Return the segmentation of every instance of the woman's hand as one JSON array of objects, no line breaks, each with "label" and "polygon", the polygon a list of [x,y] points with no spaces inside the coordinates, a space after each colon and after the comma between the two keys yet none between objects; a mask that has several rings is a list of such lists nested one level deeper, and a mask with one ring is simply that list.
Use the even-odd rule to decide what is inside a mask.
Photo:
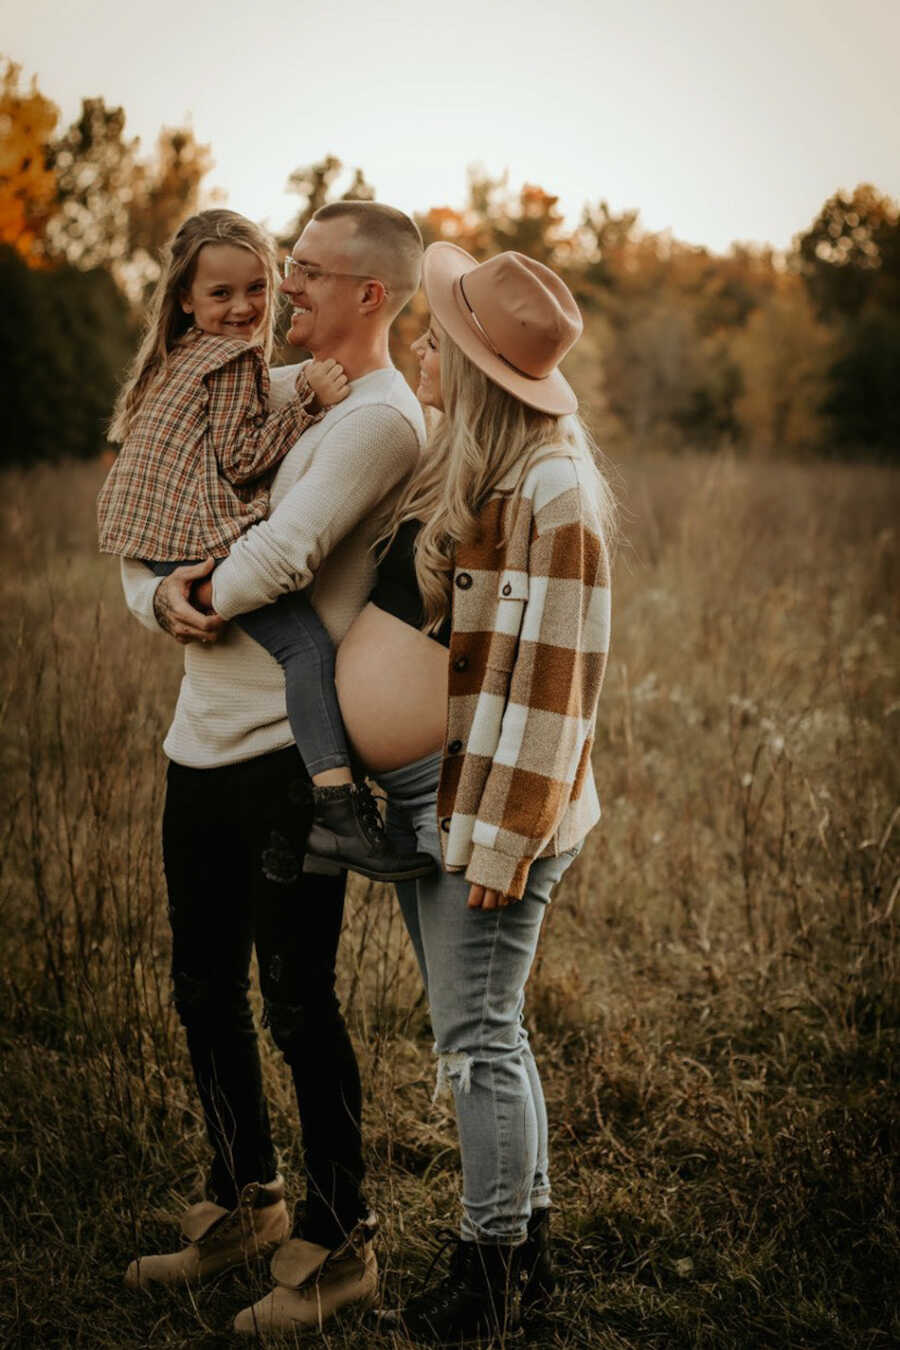
[{"label": "woman's hand", "polygon": [[517,902],[519,898],[507,895],[492,889],[475,884],[471,884],[467,903],[469,908],[493,909],[500,907],[504,907]]}]

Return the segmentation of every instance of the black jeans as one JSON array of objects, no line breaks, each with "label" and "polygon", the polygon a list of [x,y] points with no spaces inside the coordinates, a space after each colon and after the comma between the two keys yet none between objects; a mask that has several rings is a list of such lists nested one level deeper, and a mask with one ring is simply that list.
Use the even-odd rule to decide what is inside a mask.
[{"label": "black jeans", "polygon": [[172,967],[176,1007],[184,1025],[213,1155],[207,1194],[231,1209],[243,1184],[273,1179],[277,1168],[261,1074],[256,1030],[248,1000],[250,958],[255,945],[267,1023],[293,1074],[302,1131],[307,1197],[302,1233],[311,1240],[333,1247],[367,1210],[362,1194],[361,1095],[357,1062],[335,991],[335,961],[343,913],[345,877],[305,874],[286,886],[265,879],[259,863],[273,826],[291,837],[305,837],[307,807],[290,802],[289,787],[307,776],[295,746],[236,764],[202,770],[169,764],[163,827],[163,847],[173,938]]}]

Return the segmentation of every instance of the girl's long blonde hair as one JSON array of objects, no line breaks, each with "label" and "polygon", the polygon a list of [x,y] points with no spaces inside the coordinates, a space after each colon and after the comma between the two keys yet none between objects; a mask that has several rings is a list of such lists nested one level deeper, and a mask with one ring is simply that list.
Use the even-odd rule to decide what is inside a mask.
[{"label": "girl's long blonde hair", "polygon": [[148,308],[143,339],[117,399],[108,433],[110,441],[125,441],[146,394],[156,378],[165,372],[170,352],[193,324],[193,317],[182,310],[181,297],[193,284],[199,252],[205,245],[225,243],[248,249],[258,258],[265,271],[268,289],[266,316],[258,340],[268,363],[272,351],[276,313],[275,297],[277,293],[278,269],[274,244],[267,234],[250,220],[233,211],[219,208],[203,211],[185,220],[163,252],[160,276]]},{"label": "girl's long blonde hair", "polygon": [[442,399],[445,410],[428,440],[418,465],[396,505],[378,544],[386,551],[400,526],[407,520],[423,521],[416,540],[415,567],[425,615],[424,631],[435,632],[449,613],[453,554],[457,546],[474,538],[478,515],[497,484],[515,465],[559,453],[584,459],[596,468],[596,507],[605,540],[609,546],[614,528],[615,506],[611,489],[597,466],[597,450],[578,415],[558,417],[532,409],[492,381],[468,359],[446,333],[440,333],[439,353]]}]

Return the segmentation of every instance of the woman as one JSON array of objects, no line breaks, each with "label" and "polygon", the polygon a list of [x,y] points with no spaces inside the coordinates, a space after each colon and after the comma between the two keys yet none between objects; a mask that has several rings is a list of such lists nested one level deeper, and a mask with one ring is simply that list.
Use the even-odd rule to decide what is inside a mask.
[{"label": "woman", "polygon": [[339,648],[336,679],[347,731],[359,755],[389,795],[388,823],[395,839],[441,859],[443,870],[396,887],[429,998],[438,1059],[438,1087],[449,1085],[455,1098],[463,1169],[463,1218],[458,1246],[445,1279],[398,1312],[381,1314],[381,1324],[420,1339],[451,1342],[497,1330],[515,1319],[515,1287],[521,1277],[525,1304],[552,1293],[554,1282],[549,1250],[547,1120],[539,1077],[522,1022],[524,994],[547,902],[599,813],[589,759],[609,629],[608,539],[613,505],[575,414],[577,399],[556,366],[582,330],[580,315],[568,289],[547,267],[512,252],[479,264],[455,245],[439,243],[426,250],[424,285],[433,318],[428,331],[414,346],[420,365],[419,398],[444,414],[392,518],[375,592]]}]

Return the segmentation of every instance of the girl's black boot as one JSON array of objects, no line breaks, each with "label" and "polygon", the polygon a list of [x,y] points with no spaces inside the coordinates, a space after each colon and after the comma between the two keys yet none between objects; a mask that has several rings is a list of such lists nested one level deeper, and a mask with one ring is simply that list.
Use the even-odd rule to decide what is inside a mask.
[{"label": "girl's black boot", "polygon": [[372,880],[388,882],[412,879],[426,875],[435,869],[434,858],[416,850],[403,852],[396,849],[386,831],[375,799],[365,782],[332,786],[312,788],[312,820],[305,848],[308,857],[355,871]]}]

